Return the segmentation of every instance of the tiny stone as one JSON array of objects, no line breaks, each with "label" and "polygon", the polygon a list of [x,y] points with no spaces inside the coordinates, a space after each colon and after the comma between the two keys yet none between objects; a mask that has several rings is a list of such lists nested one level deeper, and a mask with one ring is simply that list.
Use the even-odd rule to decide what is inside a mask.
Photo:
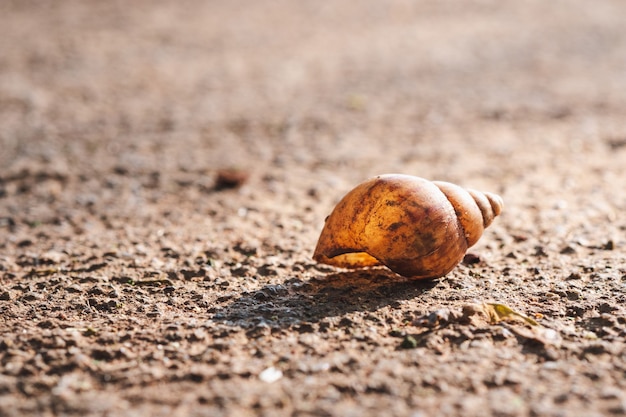
[{"label": "tiny stone", "polygon": [[614,250],[614,243],[612,240],[608,240],[607,242],[602,245],[602,249],[607,250]]},{"label": "tiny stone", "polygon": [[567,297],[568,299],[573,301],[576,300],[580,299],[582,295],[580,291],[578,290],[568,290],[566,291]]},{"label": "tiny stone", "polygon": [[482,260],[479,256],[472,253],[467,253],[464,257],[462,261],[463,265],[473,265],[478,263]]},{"label": "tiny stone", "polygon": [[400,343],[400,348],[405,349],[412,349],[416,348],[418,344],[416,339],[413,336],[407,335],[403,340],[401,344]]},{"label": "tiny stone", "polygon": [[405,334],[406,333],[402,330],[397,328],[393,328],[389,333],[390,336],[393,337],[403,337]]},{"label": "tiny stone", "polygon": [[259,378],[264,382],[268,383],[272,383],[277,381],[282,378],[283,374],[282,371],[274,367],[269,367],[263,371],[259,374]]},{"label": "tiny stone", "polygon": [[236,169],[223,169],[217,172],[217,176],[215,182],[215,190],[233,189],[238,188],[244,184],[249,178],[249,173],[245,171]]}]

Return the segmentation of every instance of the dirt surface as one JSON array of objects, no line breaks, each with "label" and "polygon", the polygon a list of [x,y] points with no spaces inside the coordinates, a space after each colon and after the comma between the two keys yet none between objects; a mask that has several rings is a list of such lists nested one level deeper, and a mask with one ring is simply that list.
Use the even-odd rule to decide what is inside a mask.
[{"label": "dirt surface", "polygon": [[[335,1],[56,1],[4,0],[0,10],[0,416],[331,416],[602,416],[626,414],[626,264],[624,260],[626,193],[626,2],[620,1]],[[381,268],[349,272],[317,264],[310,258],[325,217],[346,192],[366,178],[389,172],[405,173],[500,193],[506,207],[463,263],[441,280],[409,281]]]}]

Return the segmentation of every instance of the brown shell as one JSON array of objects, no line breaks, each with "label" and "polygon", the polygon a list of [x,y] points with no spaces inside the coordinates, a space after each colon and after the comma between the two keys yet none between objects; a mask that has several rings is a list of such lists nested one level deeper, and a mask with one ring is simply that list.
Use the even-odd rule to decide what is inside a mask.
[{"label": "brown shell", "polygon": [[376,176],[362,183],[344,196],[327,219],[317,244],[313,257],[318,262],[345,268],[357,268],[382,265],[401,275],[418,279],[440,277],[451,271],[463,258],[468,248],[477,242],[485,229],[502,210],[502,198],[494,194],[468,190],[447,182],[432,182],[418,177],[396,174]]}]

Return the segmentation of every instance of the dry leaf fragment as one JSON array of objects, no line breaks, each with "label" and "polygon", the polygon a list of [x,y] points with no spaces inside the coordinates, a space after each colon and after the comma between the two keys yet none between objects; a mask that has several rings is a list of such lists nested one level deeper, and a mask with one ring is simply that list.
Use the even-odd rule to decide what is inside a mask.
[{"label": "dry leaf fragment", "polygon": [[537,326],[538,324],[536,321],[520,313],[515,311],[509,307],[503,304],[495,303],[485,303],[484,308],[489,316],[492,323],[496,323],[500,321],[514,319],[520,319],[529,324],[533,326]]},{"label": "dry leaf fragment", "polygon": [[492,325],[502,321],[519,321],[534,326],[538,326],[538,323],[534,320],[518,312],[503,304],[497,303],[483,303],[479,304],[471,304],[463,306],[463,318],[471,322],[481,321],[485,321]]}]

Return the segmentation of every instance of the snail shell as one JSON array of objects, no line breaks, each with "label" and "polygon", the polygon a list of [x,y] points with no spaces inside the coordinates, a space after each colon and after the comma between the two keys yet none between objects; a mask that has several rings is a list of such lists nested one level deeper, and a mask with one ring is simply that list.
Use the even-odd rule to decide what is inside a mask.
[{"label": "snail shell", "polygon": [[462,188],[449,182],[433,181],[407,175],[389,174],[375,177],[362,183],[345,195],[327,218],[316,247],[313,258],[318,262],[345,268],[357,268],[384,265],[398,274],[416,279],[441,277],[451,271],[463,258],[468,248],[476,243],[485,229],[502,210],[503,202],[499,195]]}]

